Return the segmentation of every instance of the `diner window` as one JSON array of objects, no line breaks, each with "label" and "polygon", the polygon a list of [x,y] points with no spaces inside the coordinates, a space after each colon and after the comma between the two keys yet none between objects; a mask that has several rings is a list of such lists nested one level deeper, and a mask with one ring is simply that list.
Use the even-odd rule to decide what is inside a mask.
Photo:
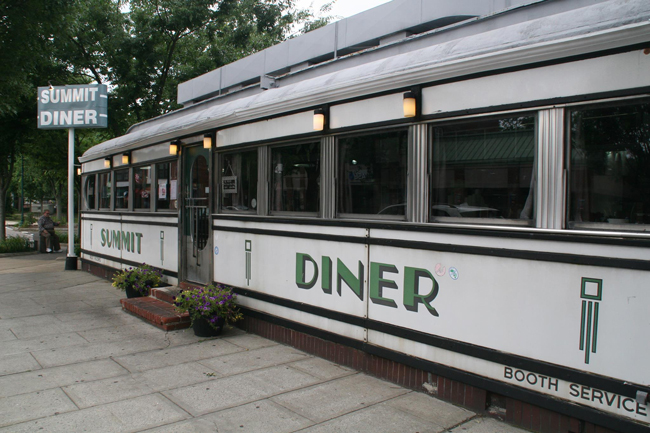
[{"label": "diner window", "polygon": [[178,208],[177,203],[177,193],[178,189],[177,178],[177,163],[175,161],[156,164],[156,176],[157,180],[156,197],[156,209],[161,211],[170,210],[175,210]]},{"label": "diner window", "polygon": [[222,157],[220,186],[221,198],[221,211],[246,212],[255,212],[257,208],[258,159],[258,151],[255,149],[241,152],[224,154]]},{"label": "diner window", "polygon": [[134,184],[134,209],[150,209],[151,185],[151,166],[137,167],[133,170]]},{"label": "diner window", "polygon": [[270,193],[271,199],[270,208],[272,212],[302,212],[317,213],[319,209],[320,190],[319,186],[320,180],[320,143],[314,142],[295,145],[271,148],[271,189]]},{"label": "diner window", "polygon": [[96,179],[96,175],[89,175],[85,177],[84,191],[85,195],[84,196],[84,208],[87,210],[92,210],[96,209],[96,199],[95,201],[96,194],[95,187]]},{"label": "diner window", "polygon": [[403,219],[406,211],[407,153],[408,130],[376,133],[368,135],[341,138],[338,142],[338,213],[343,214],[360,214]]},{"label": "diner window", "polygon": [[532,225],[534,214],[534,167],[536,146],[535,131],[535,116],[516,116],[474,120],[465,122],[432,127],[431,221],[484,222]]},{"label": "diner window", "polygon": [[129,209],[129,170],[127,169],[125,170],[119,170],[115,171],[116,196],[115,197],[115,209]]},{"label": "diner window", "polygon": [[112,186],[111,179],[111,172],[107,172],[99,174],[99,201],[99,205],[100,209],[110,209],[111,205]]},{"label": "diner window", "polygon": [[650,224],[650,132],[650,102],[573,109],[569,112],[570,130],[570,139],[569,226],[573,228],[587,225],[592,228],[611,228],[618,225],[622,229],[647,229],[640,226]]}]

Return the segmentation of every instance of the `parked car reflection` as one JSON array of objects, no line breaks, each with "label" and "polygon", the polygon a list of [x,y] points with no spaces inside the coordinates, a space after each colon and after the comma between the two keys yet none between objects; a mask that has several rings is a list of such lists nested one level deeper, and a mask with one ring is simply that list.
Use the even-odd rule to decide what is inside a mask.
[{"label": "parked car reflection", "polygon": [[[480,206],[470,206],[466,204],[454,205],[448,205],[434,205],[431,209],[431,216],[436,217],[450,217],[473,218],[487,218],[498,219],[503,217],[498,209]],[[406,204],[398,204],[385,207],[377,215],[405,215],[406,208]]]}]

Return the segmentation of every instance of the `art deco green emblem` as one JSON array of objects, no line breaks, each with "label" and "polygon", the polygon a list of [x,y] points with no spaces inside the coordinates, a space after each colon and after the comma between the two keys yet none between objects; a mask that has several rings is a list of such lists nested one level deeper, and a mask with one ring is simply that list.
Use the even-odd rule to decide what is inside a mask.
[{"label": "art deco green emblem", "polygon": [[585,352],[585,363],[589,365],[591,353],[596,353],[597,345],[598,322],[599,308],[599,303],[602,299],[602,289],[603,283],[601,279],[596,279],[583,277],[581,283],[582,312],[581,317],[580,346],[580,350]]}]

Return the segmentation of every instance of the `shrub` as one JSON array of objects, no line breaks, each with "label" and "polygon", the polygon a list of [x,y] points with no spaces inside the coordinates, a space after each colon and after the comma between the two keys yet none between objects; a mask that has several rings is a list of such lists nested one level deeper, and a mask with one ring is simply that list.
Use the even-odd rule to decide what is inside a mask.
[{"label": "shrub", "polygon": [[4,240],[0,241],[0,253],[10,253],[31,251],[29,240],[21,237],[11,237]]},{"label": "shrub", "polygon": [[[68,240],[68,231],[66,230],[57,230],[56,232],[59,239],[60,243],[69,243]],[[75,243],[79,243],[79,236],[76,234],[74,235]]]},{"label": "shrub", "polygon": [[121,290],[132,289],[144,296],[148,296],[151,288],[158,287],[162,281],[162,271],[146,264],[143,264],[135,268],[129,268],[120,272],[113,277],[113,286]]}]

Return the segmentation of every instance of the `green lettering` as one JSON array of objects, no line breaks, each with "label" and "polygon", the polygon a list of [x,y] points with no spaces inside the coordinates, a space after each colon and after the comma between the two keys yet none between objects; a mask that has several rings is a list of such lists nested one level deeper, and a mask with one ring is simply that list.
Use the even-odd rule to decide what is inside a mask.
[{"label": "green lettering", "polygon": [[143,236],[143,234],[141,233],[136,233],[137,241],[137,253],[140,254],[141,254],[141,239]]},{"label": "green lettering", "polygon": [[114,247],[120,250],[121,250],[121,240],[120,231],[118,230],[119,231],[112,230],[112,235]]},{"label": "green lettering", "polygon": [[341,282],[344,281],[352,290],[356,294],[359,299],[363,301],[363,285],[364,267],[361,261],[358,262],[358,276],[355,277],[352,273],[341,260],[337,258],[337,291],[340,297],[341,293]]},{"label": "green lettering", "polygon": [[[438,317],[439,315],[435,308],[430,303],[435,299],[438,294],[439,288],[438,283],[428,270],[424,269],[405,267],[404,270],[404,292],[403,296],[405,308],[409,311],[418,312],[418,303],[423,303],[431,315]],[[419,294],[419,286],[421,277],[430,279],[433,285],[431,290],[428,294],[424,295]]]},{"label": "green lettering", "polygon": [[106,246],[107,241],[105,232],[107,231],[105,229],[101,229],[100,231],[101,241],[101,245],[102,247]]},{"label": "green lettering", "polygon": [[[306,289],[311,289],[315,285],[318,278],[318,267],[316,262],[307,254],[300,253],[296,253],[296,283],[299,288]],[[312,278],[308,283],[306,280],[306,263],[307,261],[311,262],[314,267],[314,274]]]},{"label": "green lettering", "polygon": [[398,308],[396,302],[393,300],[382,296],[382,292],[384,288],[398,289],[397,285],[393,280],[383,279],[383,272],[398,273],[397,269],[394,265],[371,262],[370,267],[370,276],[369,293],[370,299],[373,303],[394,308]]},{"label": "green lettering", "polygon": [[129,252],[131,252],[131,238],[129,234],[122,231],[121,234],[122,244],[124,248],[125,249]]},{"label": "green lettering", "polygon": [[321,278],[322,285],[322,289],[324,293],[331,294],[332,292],[332,260],[326,256],[322,256],[322,280]]}]

